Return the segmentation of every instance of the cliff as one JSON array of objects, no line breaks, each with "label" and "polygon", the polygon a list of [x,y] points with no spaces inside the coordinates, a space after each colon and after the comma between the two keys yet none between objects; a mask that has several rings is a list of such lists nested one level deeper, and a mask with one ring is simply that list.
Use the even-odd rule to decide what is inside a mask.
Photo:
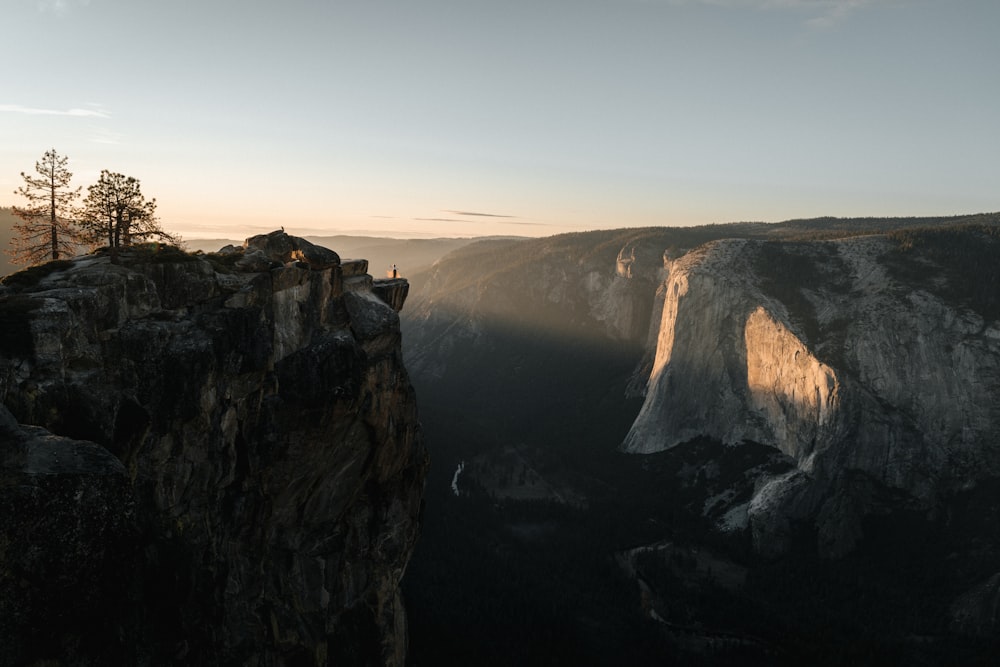
[{"label": "cliff", "polygon": [[402,362],[398,313],[406,297],[407,281],[372,281],[365,262],[341,262],[336,253],[276,231],[213,255],[189,255],[167,248],[141,247],[51,264],[11,276],[0,290],[0,426],[3,436],[1,496],[8,511],[0,522],[0,636],[5,637],[3,665],[53,660],[65,664],[403,665],[406,647],[406,621],[398,588],[415,542],[427,463],[412,388]]},{"label": "cliff", "polygon": [[[569,655],[574,647],[604,644],[619,661],[636,642],[615,633],[614,624],[640,610],[682,646],[710,652],[690,661],[737,660],[719,646],[733,641],[752,652],[746,663],[852,663],[878,655],[883,662],[969,664],[995,647],[1000,521],[997,433],[1000,296],[1000,215],[918,220],[803,221],[776,225],[716,225],[700,228],[611,230],[525,241],[479,241],[445,258],[426,273],[402,316],[408,357],[437,469],[430,474],[426,531],[406,591],[421,625],[412,651],[418,662],[441,663],[442,650],[475,657],[477,646],[501,646],[512,631],[525,639],[510,648],[512,665],[528,655]],[[590,586],[607,575],[595,565],[628,553],[636,556],[626,575],[639,577],[634,607],[622,608]],[[475,633],[457,633],[469,589],[498,591],[475,609],[484,621]],[[503,593],[514,572],[535,600],[511,605]],[[537,627],[564,627],[575,629],[559,639],[531,638]],[[738,571],[747,572],[743,586],[726,588]]]},{"label": "cliff", "polygon": [[820,551],[835,556],[851,550],[860,535],[863,516],[873,511],[875,488],[903,491],[917,506],[933,507],[937,499],[1000,473],[1000,450],[994,443],[1000,424],[1000,326],[991,299],[976,301],[968,283],[986,278],[963,266],[996,245],[995,235],[968,231],[931,239],[931,243],[968,243],[981,249],[963,257],[944,257],[945,248],[908,248],[897,238],[870,236],[811,242],[717,241],[666,264],[658,337],[644,404],[623,445],[626,452],[660,452],[702,434],[733,444],[748,440],[775,446],[797,462],[797,472],[762,481],[747,508],[758,549],[769,554],[783,550],[791,520],[816,519]]}]

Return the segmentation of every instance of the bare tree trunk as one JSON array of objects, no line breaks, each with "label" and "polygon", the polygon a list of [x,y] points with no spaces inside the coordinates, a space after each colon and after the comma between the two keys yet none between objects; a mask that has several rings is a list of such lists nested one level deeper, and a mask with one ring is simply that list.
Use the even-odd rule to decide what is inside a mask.
[{"label": "bare tree trunk", "polygon": [[51,189],[50,210],[51,251],[53,260],[59,259],[57,220],[56,209],[56,189],[54,184]]}]

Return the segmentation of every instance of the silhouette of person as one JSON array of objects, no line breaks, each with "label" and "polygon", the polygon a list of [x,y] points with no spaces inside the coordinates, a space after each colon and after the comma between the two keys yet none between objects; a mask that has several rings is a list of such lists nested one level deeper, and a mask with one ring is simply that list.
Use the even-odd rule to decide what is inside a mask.
[{"label": "silhouette of person", "polygon": [[393,264],[392,269],[392,275],[393,279],[396,279],[398,275],[397,270],[396,264]]}]

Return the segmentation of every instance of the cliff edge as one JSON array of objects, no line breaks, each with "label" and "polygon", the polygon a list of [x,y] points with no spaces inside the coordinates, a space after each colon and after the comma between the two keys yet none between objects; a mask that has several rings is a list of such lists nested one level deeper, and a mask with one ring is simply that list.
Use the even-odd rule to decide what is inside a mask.
[{"label": "cliff edge", "polygon": [[398,588],[416,539],[427,464],[412,387],[402,362],[398,312],[406,298],[407,281],[372,281],[365,262],[342,262],[335,252],[275,231],[211,255],[191,255],[169,248],[146,246],[52,263],[8,277],[0,291],[0,490],[6,511],[0,522],[0,634],[6,641],[0,664],[106,664],[403,665],[407,624]]}]

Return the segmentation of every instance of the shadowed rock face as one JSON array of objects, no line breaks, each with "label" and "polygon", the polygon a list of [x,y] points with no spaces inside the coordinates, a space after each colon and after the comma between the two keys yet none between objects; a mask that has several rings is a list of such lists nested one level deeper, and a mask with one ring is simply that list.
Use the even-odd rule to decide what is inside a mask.
[{"label": "shadowed rock face", "polygon": [[[355,265],[347,277],[336,253],[279,232],[249,239],[244,249],[206,257],[139,248],[121,252],[115,265],[105,256],[88,256],[40,279],[0,288],[0,388],[4,507],[15,508],[0,521],[0,634],[20,639],[5,649],[4,665],[52,659],[78,664],[403,665],[407,625],[397,589],[416,539],[427,459],[420,435],[413,391],[401,359],[398,311],[405,297],[405,280],[389,288],[391,307]],[[72,600],[57,601],[67,585]]]},{"label": "shadowed rock face", "polygon": [[5,510],[0,515],[0,635],[5,639],[1,664],[25,664],[25,658],[43,655],[101,655],[112,663],[127,664],[130,659],[116,634],[121,619],[110,619],[94,607],[99,599],[109,611],[129,605],[130,578],[135,575],[134,551],[137,539],[134,496],[124,465],[105,449],[93,443],[57,437],[38,427],[20,427],[7,409],[0,405],[0,502]]}]

